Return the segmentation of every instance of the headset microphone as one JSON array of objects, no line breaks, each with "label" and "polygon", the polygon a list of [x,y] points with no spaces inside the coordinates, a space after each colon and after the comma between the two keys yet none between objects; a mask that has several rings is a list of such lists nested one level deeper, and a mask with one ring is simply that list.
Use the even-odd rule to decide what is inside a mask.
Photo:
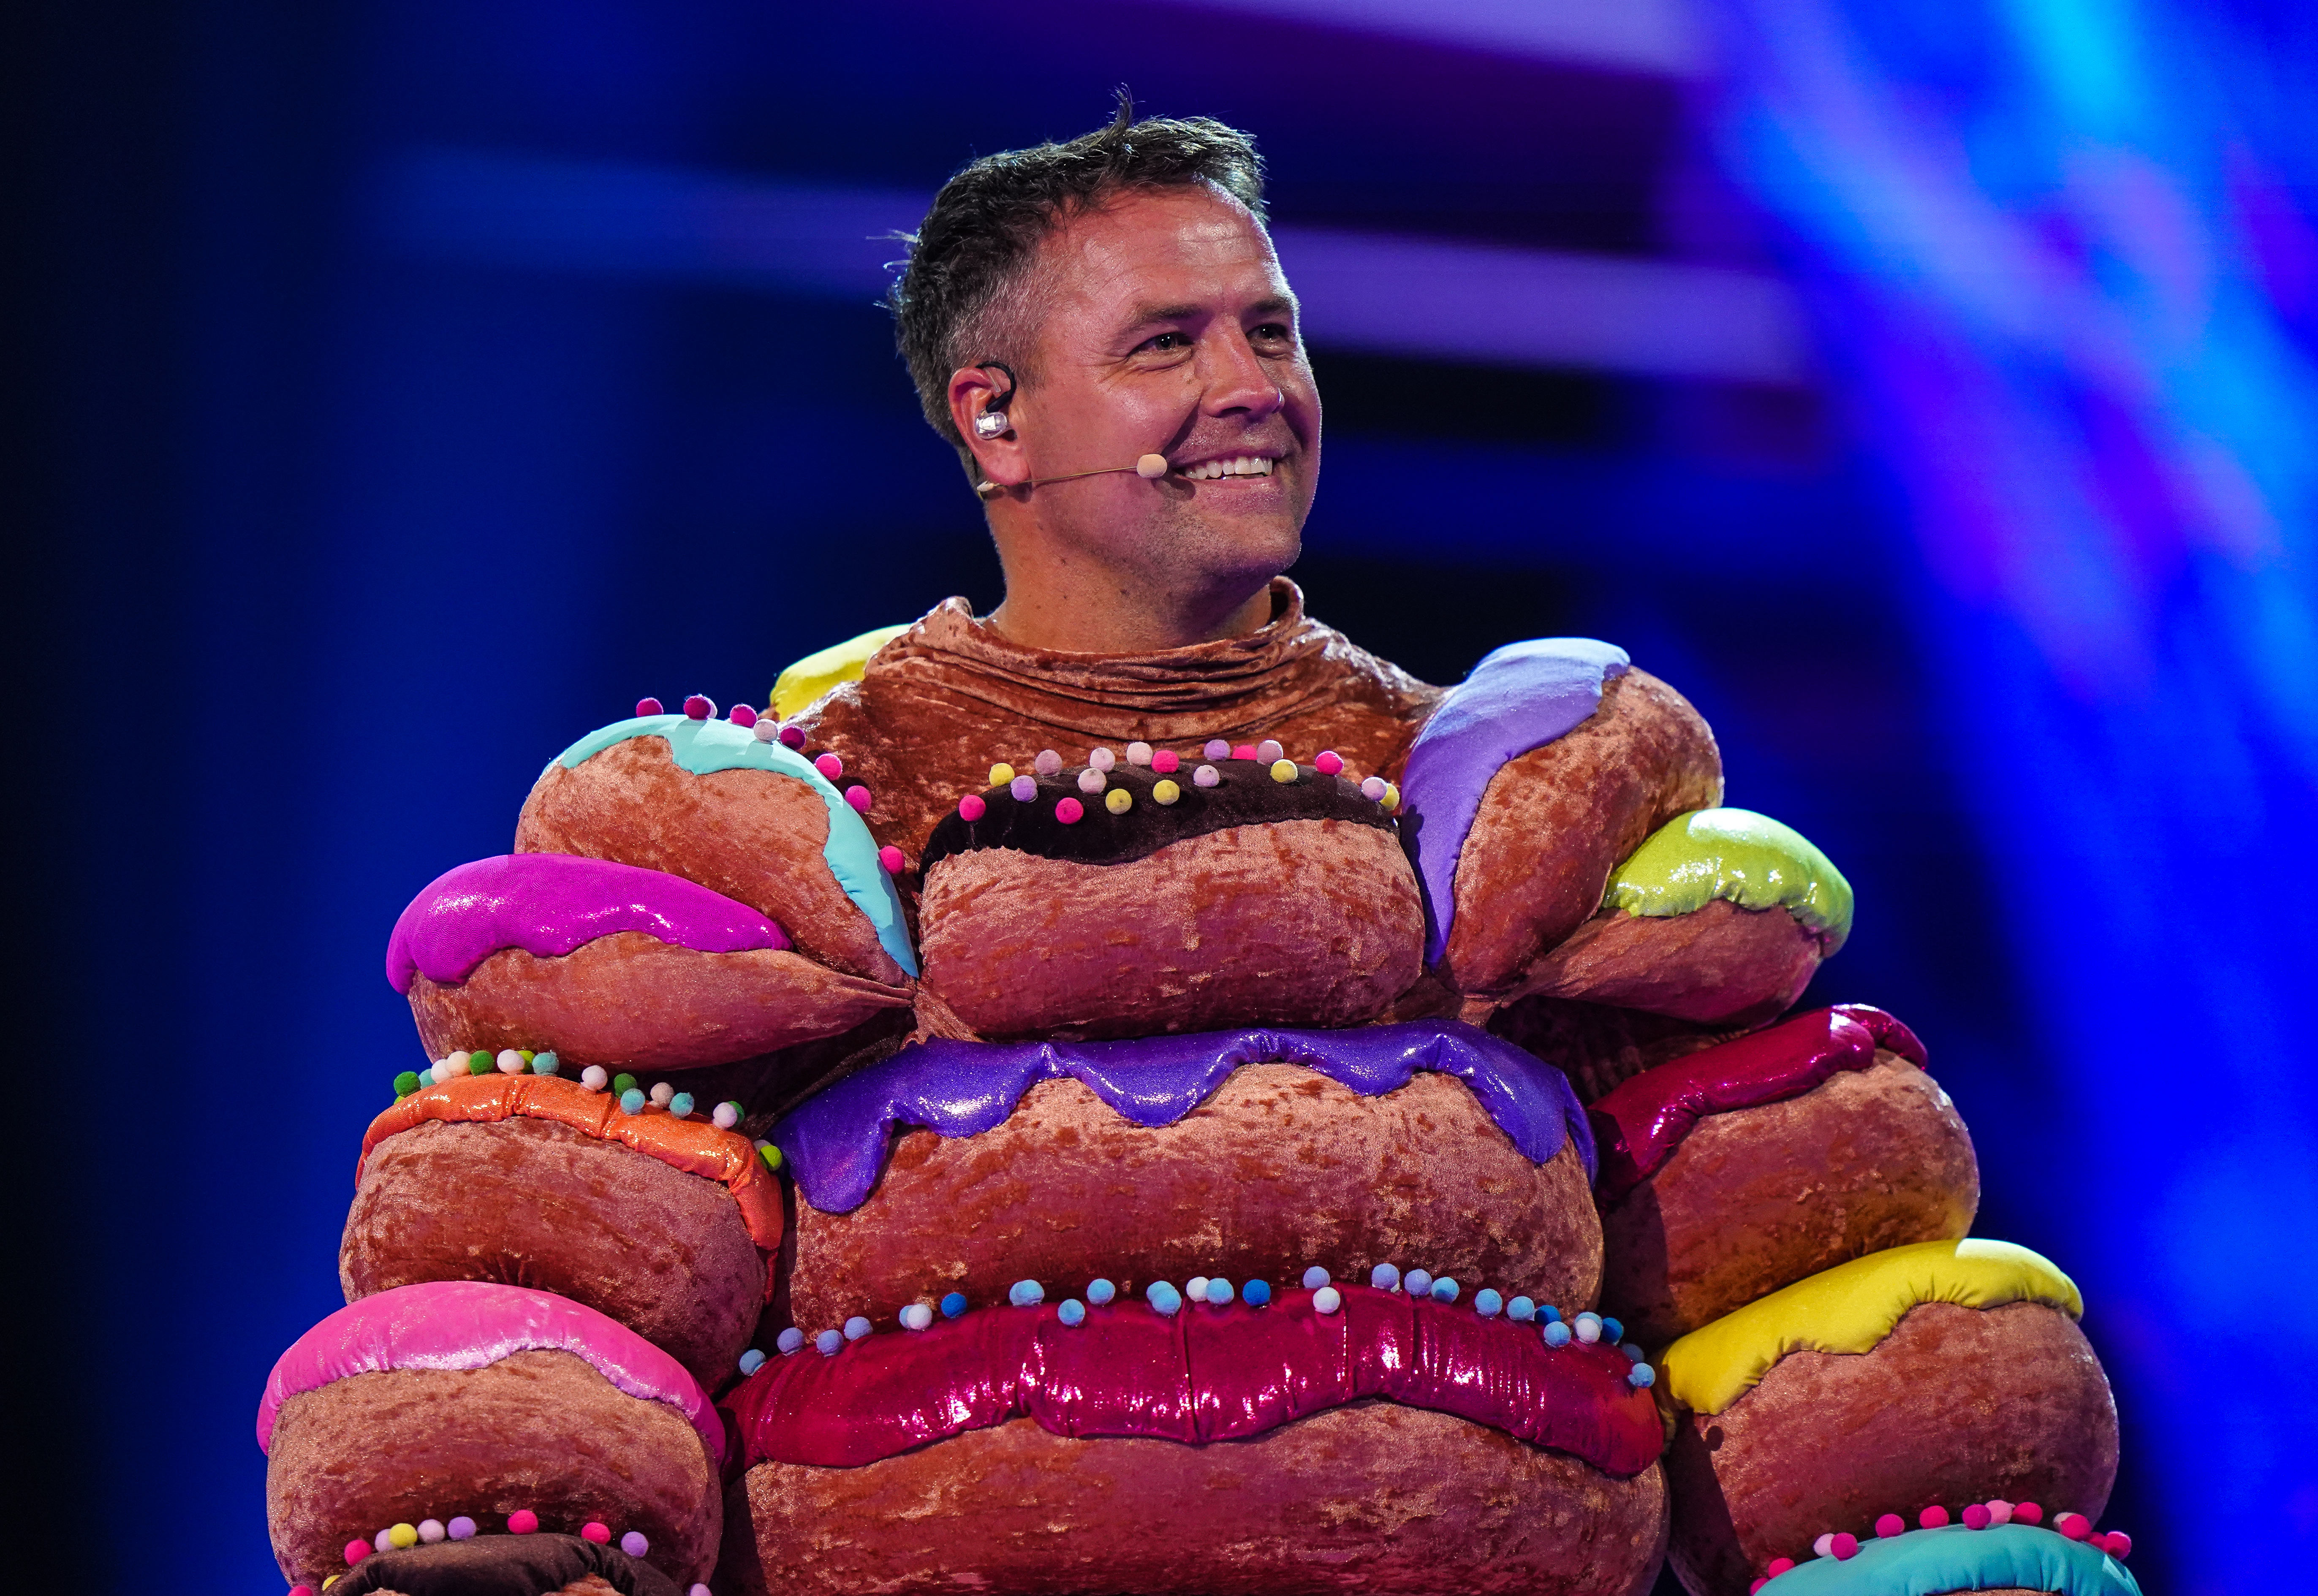
[{"label": "headset microphone", "polygon": [[[1098,475],[1133,472],[1147,480],[1155,481],[1166,476],[1171,467],[1163,455],[1153,453],[1144,454],[1131,466],[1107,468],[1032,480],[1018,485],[1026,488],[1033,488]],[[975,491],[983,498],[993,498],[1005,491],[1005,488],[986,480],[976,483]]]}]

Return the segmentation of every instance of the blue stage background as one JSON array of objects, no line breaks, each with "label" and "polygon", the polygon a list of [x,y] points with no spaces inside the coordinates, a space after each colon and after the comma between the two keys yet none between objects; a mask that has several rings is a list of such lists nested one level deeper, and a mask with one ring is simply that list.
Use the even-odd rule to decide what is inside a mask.
[{"label": "blue stage background", "polygon": [[1860,889],[1859,931],[1815,993],[1887,1005],[1922,1032],[1981,1152],[1984,1233],[2035,1245],[2076,1275],[2125,1419],[2125,1466],[2112,1511],[2149,1591],[2291,1590],[2318,1546],[2311,1286],[2296,1242],[2318,1228],[2318,1131],[2296,1043],[2318,928],[2304,877],[2318,814],[2318,618],[2312,436],[2318,436],[2318,40],[2308,8],[2259,0],[1729,0],[1705,6],[1365,0],[789,9],[733,4],[91,4],[32,13],[18,110],[41,158],[21,271],[39,408],[18,435],[30,510],[18,560],[39,705],[19,776],[49,811],[20,835],[30,901],[22,1057],[72,1061],[68,1098],[20,1111],[19,1269],[32,1295],[15,1394],[42,1557],[80,1588],[271,1589],[254,1406],[275,1352],[340,1301],[334,1262],[358,1134],[418,1046],[380,964],[393,914],[440,869],[507,847],[517,804],[549,755],[647,694],[761,701],[786,659],[959,593],[993,604],[998,575],[971,496],[917,413],[874,295],[893,229],[969,156],[1091,127],[1124,82],[1148,112],[1216,114],[1259,134],[1328,410],[1328,465],[1298,576],[1318,614],[1436,682],[1517,636],[1599,634],[1689,694],[1719,730],[1734,802],[1779,814],[1824,846]]}]

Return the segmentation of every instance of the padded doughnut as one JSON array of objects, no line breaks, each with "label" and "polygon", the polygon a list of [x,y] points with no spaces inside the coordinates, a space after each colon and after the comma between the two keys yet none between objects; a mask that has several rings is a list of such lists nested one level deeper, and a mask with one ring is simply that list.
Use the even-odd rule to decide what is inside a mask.
[{"label": "padded doughnut", "polygon": [[1971,1139],[1950,1100],[1923,1071],[1923,1051],[1909,1030],[1877,1009],[1848,1006],[1818,1011],[1637,1076],[1591,1106],[1603,1166],[1598,1189],[1605,1233],[1604,1302],[1644,1346],[1661,1346],[1767,1293],[1848,1260],[1902,1245],[1965,1236],[1976,1212],[1980,1185]]},{"label": "padded doughnut", "polygon": [[[1128,1290],[1201,1272],[1289,1284],[1316,1264],[1351,1278],[1386,1260],[1577,1312],[1594,1305],[1603,1263],[1582,1116],[1560,1076],[1518,1050],[1451,1021],[1340,1033],[1260,1034],[1047,1047],[938,1043],[907,1050],[809,1102],[771,1131],[800,1183],[789,1313],[808,1332],[858,1314],[887,1323],[903,1305],[958,1291],[973,1303],[998,1300],[1022,1278],[1060,1282],[1090,1269]],[[944,1119],[941,1104],[973,1101],[972,1120]]]},{"label": "padded doughnut", "polygon": [[1672,1344],[1663,1356],[1665,1394],[1685,1412],[1670,1439],[1667,1466],[1676,1508],[1669,1557],[1695,1596],[1744,1596],[1776,1557],[1801,1559],[1822,1533],[1872,1538],[1876,1519],[1898,1507],[1942,1506],[1953,1515],[1991,1496],[2098,1518],[2114,1482],[2117,1458],[2116,1409],[2098,1362],[2075,1322],[2082,1305],[2072,1282],[2035,1253],[2003,1243],[1971,1241],[1917,1244],[1855,1260],[1757,1301]]},{"label": "padded doughnut", "polygon": [[[1004,785],[974,795],[980,819],[955,811],[936,827],[925,848],[920,905],[926,1024],[938,1033],[996,1039],[1021,1036],[1099,1037],[1201,1031],[1249,1024],[1345,1027],[1378,1018],[1422,973],[1423,910],[1388,811],[1349,780],[1302,766],[1284,783],[1255,759],[1217,759],[1217,785],[1201,788],[1187,768],[1170,776],[1128,765],[1092,774],[1102,790],[1090,793],[1074,769],[1022,780],[1031,796],[1019,801]],[[1126,795],[1123,813],[1108,808],[1113,793]],[[1161,802],[1163,782],[1177,795]]]},{"label": "padded doughnut", "polygon": [[584,738],[549,764],[524,804],[517,828],[516,850],[613,860],[683,877],[766,915],[807,958],[894,987],[916,972],[898,897],[878,860],[876,846],[859,816],[833,785],[794,750],[729,722],[654,714],[620,722]]},{"label": "padded doughnut", "polygon": [[768,1257],[779,1248],[783,1225],[780,1188],[748,1138],[695,1117],[679,1121],[656,1107],[629,1116],[610,1098],[560,1078],[493,1075],[456,1080],[412,1094],[378,1117],[366,1135],[338,1263],[348,1302],[416,1282],[462,1279],[497,1281],[543,1288],[605,1314],[673,1355],[705,1387],[722,1385],[749,1341],[768,1291]]},{"label": "padded doughnut", "polygon": [[1532,1325],[1483,1319],[1470,1309],[1352,1286],[1332,1314],[1316,1310],[1312,1292],[1285,1291],[1266,1306],[1186,1307],[1170,1315],[1123,1299],[1066,1325],[1057,1306],[995,1307],[915,1333],[876,1334],[827,1358],[809,1349],[771,1362],[728,1400],[749,1471],[730,1498],[723,1578],[733,1591],[1102,1592],[1511,1592],[1641,1593],[1658,1570],[1666,1525],[1658,1416],[1624,1356],[1603,1345],[1546,1346]]},{"label": "padded doughnut", "polygon": [[258,1412],[257,1439],[267,1454],[267,1515],[277,1560],[289,1581],[316,1588],[395,1525],[468,1517],[483,1533],[504,1533],[519,1512],[551,1532],[579,1533],[590,1522],[606,1525],[615,1542],[632,1530],[649,1540],[648,1560],[681,1585],[708,1578],[721,1534],[723,1430],[705,1393],[675,1359],[601,1314],[544,1292],[473,1281],[401,1287],[348,1305],[310,1330],[277,1361]]}]

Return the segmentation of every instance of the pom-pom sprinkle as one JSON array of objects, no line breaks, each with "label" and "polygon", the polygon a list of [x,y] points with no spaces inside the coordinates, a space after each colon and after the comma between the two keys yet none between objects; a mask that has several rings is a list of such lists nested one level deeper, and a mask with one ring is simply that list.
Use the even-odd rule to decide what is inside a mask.
[{"label": "pom-pom sprinkle", "polygon": [[1066,1298],[1058,1305],[1057,1315],[1060,1322],[1066,1326],[1075,1327],[1083,1323],[1086,1316],[1085,1305],[1077,1298]]},{"label": "pom-pom sprinkle", "polygon": [[743,1352],[738,1360],[738,1369],[744,1378],[755,1374],[767,1360],[767,1356],[761,1349],[750,1348]]},{"label": "pom-pom sprinkle", "polygon": [[1008,788],[1011,796],[1017,802],[1028,802],[1035,800],[1038,794],[1037,780],[1028,774],[1013,777]]},{"label": "pom-pom sprinkle", "polygon": [[1429,1296],[1433,1278],[1428,1271],[1420,1269],[1407,1270],[1401,1281],[1402,1287],[1411,1297]]},{"label": "pom-pom sprinkle", "polygon": [[1546,1323],[1542,1333],[1544,1341],[1548,1346],[1559,1348],[1568,1345],[1573,1337],[1568,1326],[1558,1321]]},{"label": "pom-pom sprinkle", "polygon": [[1271,762],[1269,767],[1269,773],[1272,780],[1282,785],[1293,784],[1298,778],[1298,770],[1294,762],[1283,758]]},{"label": "pom-pom sprinkle", "polygon": [[686,698],[683,704],[684,713],[689,719],[698,722],[714,718],[716,713],[716,705],[713,700],[702,695],[692,695]]},{"label": "pom-pom sprinkle", "polygon": [[803,728],[791,724],[783,726],[778,733],[778,740],[785,746],[794,749],[801,749],[805,740]]},{"label": "pom-pom sprinkle", "polygon": [[1380,1263],[1372,1268],[1370,1282],[1372,1287],[1389,1291],[1398,1287],[1401,1278],[1400,1272],[1397,1267],[1389,1263]]},{"label": "pom-pom sprinkle", "polygon": [[844,796],[848,803],[858,812],[865,814],[870,811],[873,802],[873,796],[866,786],[857,784],[846,787]]},{"label": "pom-pom sprinkle", "polygon": [[1921,1528],[1928,1529],[1945,1527],[1950,1521],[1950,1516],[1945,1507],[1936,1504],[1924,1508],[1918,1515],[1918,1523]]},{"label": "pom-pom sprinkle", "polygon": [[1172,750],[1160,749],[1155,751],[1151,758],[1151,769],[1157,775],[1171,775],[1180,768],[1180,758]]},{"label": "pom-pom sprinkle", "polygon": [[1990,1526],[1991,1515],[1988,1508],[1982,1503],[1972,1503],[1963,1509],[1961,1515],[1963,1524],[1969,1529],[1975,1530],[1985,1529]]},{"label": "pom-pom sprinkle", "polygon": [[907,868],[907,859],[899,848],[891,845],[885,845],[878,849],[878,856],[881,866],[888,874],[899,874]]},{"label": "pom-pom sprinkle", "polygon": [[1081,772],[1076,780],[1076,785],[1080,792],[1090,796],[1103,793],[1108,785],[1108,777],[1101,768],[1089,768]]},{"label": "pom-pom sprinkle", "polygon": [[[987,804],[979,794],[967,794],[960,799],[957,808],[960,817],[969,823],[980,820],[987,811]],[[993,785],[1001,785],[993,781]]]},{"label": "pom-pom sprinkle", "polygon": [[609,1083],[609,1074],[601,1065],[590,1065],[584,1069],[580,1077],[580,1083],[586,1090],[592,1092],[601,1092]]},{"label": "pom-pom sprinkle", "polygon": [[968,1306],[967,1300],[962,1294],[954,1291],[945,1295],[939,1305],[941,1313],[947,1318],[955,1319],[964,1314]]},{"label": "pom-pom sprinkle", "polygon": [[638,1531],[630,1530],[622,1536],[619,1542],[622,1551],[631,1557],[639,1558],[645,1556],[651,1547],[647,1537]]},{"label": "pom-pom sprinkle", "polygon": [[840,1331],[833,1329],[825,1329],[817,1333],[814,1339],[815,1349],[825,1356],[834,1356],[845,1344],[845,1338]]},{"label": "pom-pom sprinkle", "polygon": [[445,1539],[447,1532],[444,1524],[439,1520],[428,1517],[418,1525],[418,1537],[422,1544],[436,1544]]},{"label": "pom-pom sprinkle", "polygon": [[1330,1283],[1331,1277],[1328,1270],[1321,1266],[1315,1265],[1307,1268],[1301,1278],[1302,1287],[1307,1289],[1316,1289]]},{"label": "pom-pom sprinkle", "polygon": [[1146,1289],[1146,1299],[1154,1309],[1163,1315],[1172,1316],[1182,1307],[1182,1297],[1172,1285],[1164,1281],[1155,1281]]},{"label": "pom-pom sprinkle", "polygon": [[1163,806],[1171,806],[1180,800],[1181,794],[1180,785],[1174,780],[1163,778],[1155,784],[1152,792],[1153,801]]},{"label": "pom-pom sprinkle", "polygon": [[1055,813],[1058,822],[1066,825],[1077,823],[1084,815],[1083,807],[1077,799],[1066,796],[1057,802]]},{"label": "pom-pom sprinkle", "polygon": [[[446,1533],[449,1538],[455,1541],[462,1541],[472,1538],[477,1533],[477,1526],[472,1518],[463,1515],[454,1518],[446,1523]],[[535,1516],[532,1521],[535,1528]],[[514,1527],[511,1518],[510,1529]]]},{"label": "pom-pom sprinkle", "polygon": [[1109,1305],[1115,1297],[1117,1289],[1113,1282],[1107,1278],[1099,1278],[1090,1282],[1086,1289],[1086,1301],[1098,1306]]},{"label": "pom-pom sprinkle", "polygon": [[806,1338],[803,1331],[793,1326],[782,1330],[777,1339],[777,1349],[784,1356],[791,1355],[801,1349],[805,1343]]},{"label": "pom-pom sprinkle", "polygon": [[1475,1295],[1474,1307],[1477,1314],[1483,1317],[1493,1317],[1502,1311],[1505,1303],[1501,1294],[1491,1288],[1484,1287]]},{"label": "pom-pom sprinkle", "polygon": [[1213,788],[1219,784],[1220,775],[1212,765],[1202,764],[1193,773],[1194,785],[1202,788]]},{"label": "pom-pom sprinkle", "polygon": [[993,787],[1008,785],[1012,782],[1017,773],[1011,764],[1002,761],[992,765],[986,785]]},{"label": "pom-pom sprinkle", "polygon": [[[519,1509],[508,1516],[508,1526],[509,1532],[516,1534],[528,1534],[535,1532],[539,1527],[539,1520],[535,1512],[528,1509]],[[458,1535],[459,1522],[454,1520],[451,1529],[454,1538],[468,1538]]]},{"label": "pom-pom sprinkle", "polygon": [[1343,758],[1333,750],[1323,750],[1315,757],[1314,766],[1321,774],[1333,776],[1341,774],[1344,767]]},{"label": "pom-pom sprinkle", "polygon": [[1312,1304],[1315,1311],[1323,1315],[1333,1315],[1341,1309],[1343,1301],[1341,1293],[1334,1286],[1324,1286],[1315,1292]]},{"label": "pom-pom sprinkle", "polygon": [[1258,744],[1254,751],[1254,758],[1268,764],[1280,760],[1285,755],[1284,746],[1275,740],[1266,740]]},{"label": "pom-pom sprinkle", "polygon": [[816,770],[825,778],[833,782],[842,776],[844,767],[840,757],[833,752],[825,751],[813,758],[813,763]]},{"label": "pom-pom sprinkle", "polygon": [[744,704],[734,704],[728,713],[728,718],[732,723],[744,729],[753,729],[759,718],[753,706]]},{"label": "pom-pom sprinkle", "polygon": [[1362,794],[1372,801],[1381,802],[1386,794],[1388,785],[1381,777],[1370,776],[1360,785]]},{"label": "pom-pom sprinkle", "polygon": [[1532,1300],[1525,1296],[1517,1296],[1505,1305],[1505,1314],[1509,1320],[1518,1323],[1528,1323],[1536,1315],[1536,1306]]},{"label": "pom-pom sprinkle", "polygon": [[1037,754],[1033,762],[1033,769],[1038,776],[1053,776],[1058,774],[1062,768],[1062,759],[1058,753],[1051,749],[1045,749]]},{"label": "pom-pom sprinkle", "polygon": [[659,715],[664,713],[664,707],[660,700],[651,696],[646,696],[637,702],[634,713],[637,718],[642,718]]},{"label": "pom-pom sprinkle", "polygon": [[1460,1289],[1458,1282],[1452,1278],[1444,1277],[1433,1280],[1429,1288],[1429,1294],[1433,1300],[1445,1304],[1451,1303],[1457,1300]]},{"label": "pom-pom sprinkle", "polygon": [[1149,743],[1137,740],[1128,744],[1125,751],[1128,763],[1137,767],[1147,767],[1151,765],[1155,757],[1155,750]]},{"label": "pom-pom sprinkle", "polygon": [[843,1336],[848,1342],[861,1340],[872,1333],[873,1327],[871,1323],[867,1317],[856,1315],[847,1319],[842,1328]]},{"label": "pom-pom sprinkle", "polygon": [[1108,773],[1116,767],[1117,758],[1108,747],[1096,747],[1090,750],[1087,764],[1095,771]]},{"label": "pom-pom sprinkle", "polygon": [[1262,1306],[1270,1302],[1272,1293],[1269,1283],[1261,1279],[1249,1279],[1241,1288],[1241,1299],[1251,1306]]},{"label": "pom-pom sprinkle", "polygon": [[1043,1286],[1034,1279],[1024,1279],[1015,1283],[1009,1290],[1009,1302],[1016,1307],[1032,1306],[1042,1303],[1044,1298]]},{"label": "pom-pom sprinkle", "polygon": [[925,1303],[912,1303],[900,1309],[899,1321],[904,1331],[921,1331],[930,1328],[933,1321],[933,1308]]},{"label": "pom-pom sprinkle", "polygon": [[1899,1514],[1887,1512],[1880,1516],[1875,1521],[1874,1529],[1877,1536],[1882,1538],[1891,1538],[1906,1532],[1906,1522]]},{"label": "pom-pom sprinkle", "polygon": [[598,1545],[608,1545],[612,1538],[609,1528],[599,1520],[591,1520],[582,1525],[580,1534],[583,1538]]},{"label": "pom-pom sprinkle", "polygon": [[1209,740],[1203,747],[1202,752],[1207,759],[1213,760],[1226,758],[1231,755],[1232,746],[1227,740],[1219,738]]},{"label": "pom-pom sprinkle", "polygon": [[1110,789],[1105,795],[1104,803],[1108,811],[1113,814],[1124,814],[1131,808],[1133,801],[1131,793],[1124,787]]}]

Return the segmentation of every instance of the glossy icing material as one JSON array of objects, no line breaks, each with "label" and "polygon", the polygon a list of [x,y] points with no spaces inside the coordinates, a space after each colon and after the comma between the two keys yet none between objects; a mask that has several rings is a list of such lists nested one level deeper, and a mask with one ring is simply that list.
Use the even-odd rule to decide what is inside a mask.
[{"label": "glossy icing material", "polygon": [[1454,886],[1459,861],[1490,779],[1510,760],[1564,736],[1596,713],[1606,678],[1623,673],[1631,664],[1625,650],[1591,639],[1559,638],[1527,641],[1498,649],[1483,659],[1463,683],[1448,692],[1425,723],[1409,751],[1401,785],[1404,813],[1418,819],[1403,830],[1424,889],[1428,920],[1427,964],[1438,963],[1445,950],[1455,911]]},{"label": "glossy icing material", "polygon": [[1133,1299],[1087,1309],[1081,1325],[1065,1326],[1055,1306],[993,1306],[915,1331],[871,1336],[829,1358],[808,1351],[776,1359],[742,1384],[723,1404],[738,1428],[744,1467],[765,1461],[853,1467],[1022,1415],[1055,1434],[1076,1437],[1146,1437],[1196,1444],[1254,1436],[1346,1403],[1378,1397],[1456,1415],[1576,1456],[1610,1475],[1628,1478],[1650,1466],[1662,1450],[1664,1430],[1650,1396],[1629,1384],[1630,1359],[1608,1345],[1547,1347],[1535,1327],[1369,1287],[1343,1287],[1338,1313],[1320,1314],[1308,1290],[1285,1290],[1269,1305],[1190,1306],[1170,1316]]},{"label": "glossy icing material", "polygon": [[580,740],[558,756],[557,762],[572,770],[594,755],[626,740],[654,736],[667,740],[675,765],[696,776],[730,769],[752,769],[804,781],[822,799],[830,814],[823,856],[844,893],[867,916],[885,952],[912,977],[918,973],[896,891],[878,857],[878,846],[858,813],[828,778],[795,750],[777,741],[759,741],[750,730],[720,719],[695,721],[683,714],[660,714],[617,722]]},{"label": "glossy icing material", "polygon": [[2017,1302],[2039,1302],[2080,1319],[2083,1300],[2073,1282],[2043,1256],[2017,1244],[1980,1239],[1924,1242],[1886,1251],[1838,1266],[1759,1299],[1674,1342],[1661,1356],[1665,1391],[1678,1404],[1700,1414],[1718,1414],[1756,1385],[1771,1367],[1791,1352],[1864,1353],[1875,1348],[1917,1305],[1943,1302],[1981,1310]]},{"label": "glossy icing material", "polygon": [[1765,1596],[1914,1596],[2013,1589],[2069,1596],[2139,1596],[2139,1584],[2123,1565],[2099,1549],[2044,1529],[2018,1524],[1991,1525],[1977,1531],[1960,1523],[1857,1541],[1857,1552],[1851,1558],[1817,1557],[1800,1563],[1763,1587]]},{"label": "glossy icing material", "polygon": [[1720,898],[1748,910],[1786,909],[1803,926],[1821,935],[1830,957],[1848,937],[1855,902],[1851,886],[1823,853],[1791,828],[1751,811],[1726,807],[1699,811],[1671,821],[1645,841],[1611,876],[1603,907],[1646,919],[1688,914]]},{"label": "glossy icing material", "polygon": [[946,1137],[971,1137],[1003,1123],[1033,1083],[1068,1076],[1082,1081],[1122,1116],[1148,1128],[1171,1124],[1190,1112],[1242,1064],[1279,1062],[1309,1068],[1364,1096],[1380,1096],[1406,1085],[1415,1070],[1435,1071],[1460,1078],[1527,1159],[1542,1165],[1573,1137],[1590,1179],[1596,1166],[1592,1132],[1565,1076],[1513,1045],[1462,1022],[1437,1019],[1345,1030],[1249,1029],[1103,1042],[976,1043],[939,1038],[916,1044],[829,1087],[781,1120],[768,1138],[782,1149],[804,1199],[823,1212],[846,1213],[866,1200],[884,1165],[891,1130],[896,1125],[923,1125]]},{"label": "glossy icing material", "polygon": [[868,659],[886,643],[912,629],[906,623],[872,630],[797,659],[780,672],[772,689],[770,703],[773,714],[784,720],[793,717],[838,686],[861,678]]},{"label": "glossy icing material", "polygon": [[779,1247],[784,1224],[780,1188],[749,1138],[716,1126],[705,1116],[678,1119],[655,1105],[635,1115],[624,1112],[615,1096],[558,1076],[495,1074],[454,1078],[406,1095],[374,1118],[364,1137],[355,1175],[380,1142],[425,1122],[491,1123],[519,1116],[551,1120],[599,1140],[615,1141],[687,1173],[722,1182],[732,1195],[753,1242],[768,1252]]},{"label": "glossy icing material", "polygon": [[400,914],[391,933],[386,957],[387,977],[397,991],[408,994],[418,974],[437,983],[460,983],[493,953],[516,947],[540,958],[560,957],[593,940],[621,932],[640,932],[673,946],[711,954],[791,947],[780,928],[756,910],[683,877],[617,862],[546,852],[491,856],[458,866],[428,884]]},{"label": "glossy icing material", "polygon": [[1927,1055],[1910,1029],[1884,1012],[1865,1005],[1842,1005],[1801,1015],[1765,1030],[1716,1045],[1634,1076],[1588,1107],[1600,1161],[1596,1197],[1606,1209],[1665,1165],[1700,1119],[1709,1115],[1738,1111],[1803,1095],[1840,1071],[1864,1070],[1873,1063],[1879,1046],[1924,1067]]},{"label": "glossy icing material", "polygon": [[705,1393],[674,1358],[596,1310],[543,1291],[480,1281],[440,1281],[405,1286],[367,1296],[331,1314],[305,1333],[278,1359],[267,1380],[255,1427],[261,1450],[269,1450],[278,1411],[287,1399],[358,1375],[399,1369],[476,1370],[523,1351],[556,1350],[579,1356],[620,1392],[673,1407],[692,1425],[720,1465],[726,1452],[723,1428]]}]

